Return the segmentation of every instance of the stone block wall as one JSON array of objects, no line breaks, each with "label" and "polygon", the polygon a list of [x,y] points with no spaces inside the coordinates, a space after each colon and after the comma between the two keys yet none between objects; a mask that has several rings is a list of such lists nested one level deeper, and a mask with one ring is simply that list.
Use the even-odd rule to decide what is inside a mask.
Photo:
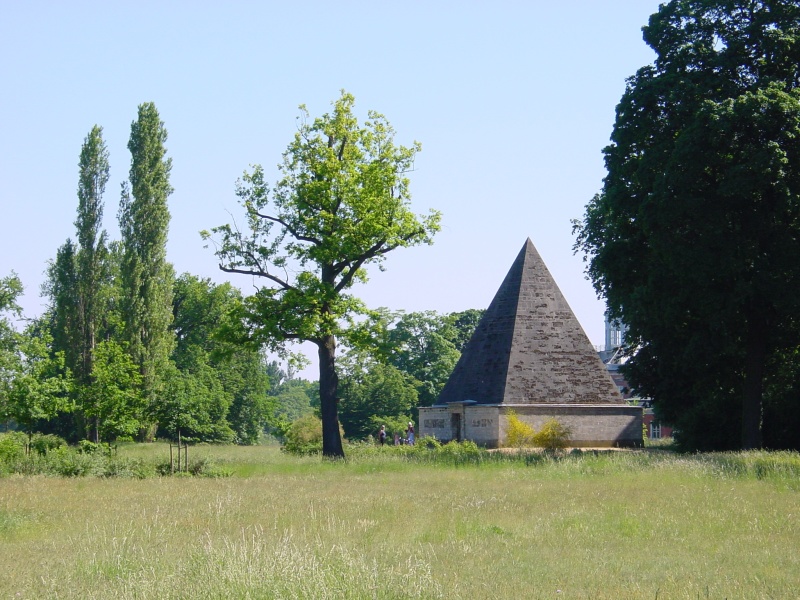
[{"label": "stone block wall", "polygon": [[643,443],[643,412],[641,407],[625,405],[522,405],[502,405],[500,418],[499,439],[501,443],[505,439],[508,420],[507,415],[509,411],[514,411],[519,419],[539,430],[546,421],[553,418],[572,430],[570,445],[574,447],[641,447]]},{"label": "stone block wall", "polygon": [[441,441],[452,440],[451,413],[449,407],[445,406],[419,408],[419,421],[417,433],[417,437],[431,436]]},{"label": "stone block wall", "polygon": [[492,447],[497,445],[498,436],[500,425],[500,414],[497,406],[474,405],[464,407],[464,438],[475,442],[480,445]]},{"label": "stone block wall", "polygon": [[514,411],[518,418],[539,430],[548,419],[554,418],[572,430],[570,445],[574,447],[641,447],[643,443],[642,427],[643,412],[641,407],[624,405],[527,404],[507,405],[486,405],[454,403],[447,406],[420,408],[419,436],[430,435],[443,442],[456,439],[469,440],[490,448],[501,446],[505,440],[509,411]]}]

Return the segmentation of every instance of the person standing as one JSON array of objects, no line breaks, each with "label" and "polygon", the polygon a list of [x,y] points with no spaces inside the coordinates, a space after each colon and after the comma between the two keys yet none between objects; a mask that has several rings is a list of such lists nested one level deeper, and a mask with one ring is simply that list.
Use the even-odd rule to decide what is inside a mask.
[{"label": "person standing", "polygon": [[386,440],[386,432],[385,425],[382,425],[379,432],[379,441],[380,445],[384,445],[384,444]]},{"label": "person standing", "polygon": [[409,422],[408,424],[408,428],[406,431],[406,437],[408,441],[407,443],[410,445],[414,445],[415,439],[414,427],[413,422]]}]

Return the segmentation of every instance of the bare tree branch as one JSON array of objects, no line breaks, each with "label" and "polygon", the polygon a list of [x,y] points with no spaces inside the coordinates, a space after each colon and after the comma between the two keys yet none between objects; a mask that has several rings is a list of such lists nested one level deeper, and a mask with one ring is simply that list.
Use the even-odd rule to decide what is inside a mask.
[{"label": "bare tree branch", "polygon": [[224,266],[222,263],[219,263],[219,267],[223,272],[240,274],[263,277],[277,283],[283,290],[294,290],[295,288],[280,278],[260,269],[242,269]]},{"label": "bare tree branch", "polygon": [[253,212],[259,217],[279,224],[285,228],[296,240],[312,243],[318,246],[323,243],[317,238],[300,235],[295,229],[289,225],[282,219],[261,213],[257,211]]}]

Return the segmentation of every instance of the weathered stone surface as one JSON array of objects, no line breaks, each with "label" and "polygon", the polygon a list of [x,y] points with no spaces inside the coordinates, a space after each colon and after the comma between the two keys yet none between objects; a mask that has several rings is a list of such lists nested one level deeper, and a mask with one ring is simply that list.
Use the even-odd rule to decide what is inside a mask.
[{"label": "weathered stone surface", "polygon": [[474,403],[452,403],[447,406],[420,408],[419,432],[421,436],[433,436],[444,442],[454,440],[471,440],[481,445],[492,448],[502,446],[506,438],[509,411],[513,411],[520,420],[529,424],[537,431],[550,419],[554,419],[571,430],[569,447],[641,447],[643,442],[642,433],[642,410],[640,406],[601,404],[582,405],[576,404],[516,404],[486,405]]},{"label": "weathered stone surface", "polygon": [[471,400],[481,404],[569,404],[624,404],[619,392],[532,242],[528,239],[512,266],[466,348],[438,400],[437,405]]},{"label": "weathered stone surface", "polygon": [[554,419],[571,430],[569,446],[574,447],[641,447],[643,443],[642,430],[642,410],[640,406],[599,404],[591,405],[577,405],[573,404],[557,405],[552,404],[542,405],[521,404],[516,406],[507,404],[497,408],[500,412],[499,427],[495,444],[485,444],[489,446],[498,445],[506,439],[507,419],[508,412],[513,410],[519,419],[529,424],[537,431],[550,419]]},{"label": "weathered stone surface", "polygon": [[538,430],[551,417],[572,430],[571,446],[642,446],[642,411],[640,407],[627,405],[529,238],[513,264],[434,406],[420,409],[420,435],[431,435],[443,441],[468,439],[489,447],[501,446],[505,440],[509,410]]}]

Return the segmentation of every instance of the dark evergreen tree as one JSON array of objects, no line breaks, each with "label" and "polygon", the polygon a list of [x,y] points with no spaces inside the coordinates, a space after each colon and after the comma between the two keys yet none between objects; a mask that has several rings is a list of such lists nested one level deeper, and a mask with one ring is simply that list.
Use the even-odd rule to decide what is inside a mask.
[{"label": "dark evergreen tree", "polygon": [[796,316],[800,307],[800,137],[800,3],[788,0],[673,0],[662,5],[643,30],[645,40],[656,52],[655,64],[644,67],[631,77],[618,107],[611,143],[604,151],[608,173],[602,192],[589,203],[583,222],[576,223],[577,245],[590,259],[588,272],[598,290],[607,300],[611,316],[627,323],[631,358],[625,370],[640,394],[652,397],[660,417],[676,426],[681,444],[694,450],[785,446],[788,440],[762,428],[765,416],[773,412],[769,397],[781,398],[782,411],[796,414],[800,407],[776,389],[765,395],[781,368],[781,356],[790,356],[800,345]]}]

